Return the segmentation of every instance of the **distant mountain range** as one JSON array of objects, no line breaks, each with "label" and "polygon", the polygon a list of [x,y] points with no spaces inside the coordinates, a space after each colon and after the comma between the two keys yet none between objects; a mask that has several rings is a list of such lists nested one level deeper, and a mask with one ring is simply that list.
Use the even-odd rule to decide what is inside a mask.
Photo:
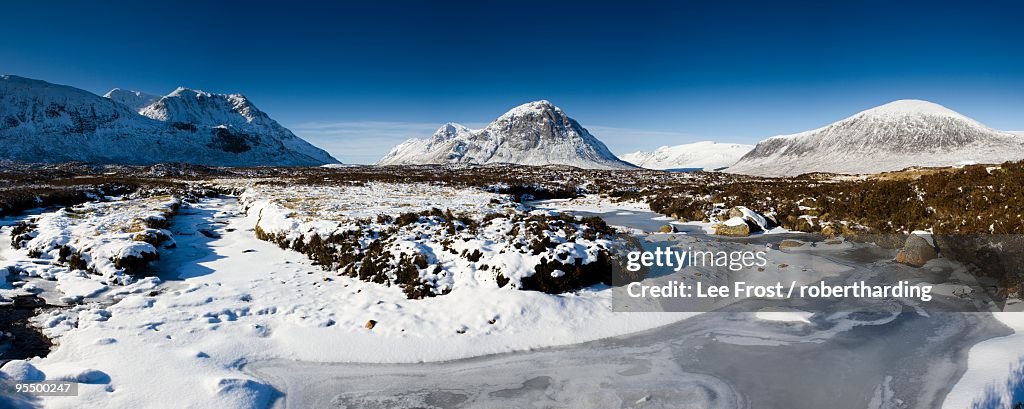
[{"label": "distant mountain range", "polygon": [[755,145],[750,145],[730,143],[721,143],[709,141],[703,141],[694,143],[672,146],[663,146],[653,151],[640,151],[624,154],[620,157],[626,161],[644,168],[664,170],[677,169],[699,169],[711,171],[727,167],[736,163],[738,159],[753,149]]},{"label": "distant mountain range", "polygon": [[[941,167],[972,163],[995,163],[1024,159],[1024,132],[997,131],[940,105],[921,100],[901,100],[873,108],[815,130],[765,139],[755,146],[710,142],[661,147],[654,151],[627,153],[620,159],[584,127],[548,101],[540,100],[515,107],[478,131],[455,123],[443,124],[430,138],[409,140],[391,149],[377,165],[434,164],[476,164],[565,165],[593,169],[722,169],[731,173],[767,176],[791,176],[813,172],[857,174],[877,173],[915,167]],[[241,94],[217,94],[181,87],[164,96],[116,88],[101,97],[82,89],[4,74],[0,78],[0,160],[49,163],[74,161],[115,164],[146,164],[177,162],[217,166],[316,166],[340,163],[331,155],[300,138],[268,116]]]},{"label": "distant mountain range", "polygon": [[543,100],[524,104],[512,109],[480,130],[472,130],[460,124],[448,123],[439,128],[430,138],[409,140],[395,147],[379,161],[378,165],[432,164],[484,164],[507,163],[526,165],[564,165],[595,169],[631,169],[636,167],[617,157],[599,140],[561,110],[547,101]]},{"label": "distant mountain range", "polygon": [[331,155],[301,139],[272,119],[240,94],[216,94],[182,88],[162,97],[135,91],[114,89],[102,97],[81,89],[10,75],[2,75],[0,79],[0,159],[30,162],[56,162],[79,161],[98,163],[143,164],[178,162],[218,166],[311,166],[338,163]]},{"label": "distant mountain range", "polygon": [[821,128],[796,134],[772,137],[762,141],[726,171],[732,173],[768,176],[791,176],[812,172],[825,172],[850,174],[875,173],[905,169],[909,167],[941,167],[975,163],[997,163],[1024,159],[1024,139],[1016,133],[994,130],[956,112],[934,103],[917,100],[900,100],[861,112],[853,116]]}]

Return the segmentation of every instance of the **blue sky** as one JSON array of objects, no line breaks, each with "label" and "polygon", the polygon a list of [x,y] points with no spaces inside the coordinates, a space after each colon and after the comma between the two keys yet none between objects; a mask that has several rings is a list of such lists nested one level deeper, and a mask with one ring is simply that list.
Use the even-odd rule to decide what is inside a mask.
[{"label": "blue sky", "polygon": [[101,94],[114,86],[163,94],[181,85],[213,92],[242,92],[281,123],[349,163],[372,163],[401,139],[428,135],[444,121],[485,124],[516,104],[546,98],[565,110],[618,153],[702,140],[752,143],[769,136],[814,128],[897,98],[930,99],[999,129],[1024,130],[1024,6],[1013,2],[928,1],[852,2],[677,2],[509,1],[430,2],[426,1],[334,2],[48,2],[5,5],[0,37],[0,72],[76,86]]}]

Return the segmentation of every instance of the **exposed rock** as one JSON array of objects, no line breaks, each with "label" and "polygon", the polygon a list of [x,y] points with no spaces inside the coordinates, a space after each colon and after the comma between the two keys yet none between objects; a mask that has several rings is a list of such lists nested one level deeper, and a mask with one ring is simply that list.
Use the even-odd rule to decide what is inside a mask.
[{"label": "exposed rock", "polygon": [[377,321],[371,319],[366,322],[365,327],[367,329],[373,329],[377,323]]},{"label": "exposed rock", "polygon": [[778,225],[772,218],[743,206],[737,206],[728,210],[725,214],[728,218],[739,218],[744,220],[750,224],[751,232],[766,231],[778,226]]},{"label": "exposed rock", "polygon": [[667,224],[663,226],[659,229],[660,234],[661,233],[673,233],[677,232],[677,230],[675,226],[671,224]]},{"label": "exposed rock", "polygon": [[804,245],[804,243],[799,241],[786,239],[788,240],[783,240],[779,245],[779,249],[793,248],[800,247]]},{"label": "exposed rock", "polygon": [[751,225],[745,220],[738,217],[734,217],[716,226],[715,234],[718,235],[734,237],[747,237],[751,232]]},{"label": "exposed rock", "polygon": [[921,267],[929,261],[938,257],[938,251],[934,244],[928,238],[915,234],[910,234],[907,238],[903,248],[897,255],[895,261],[904,264],[916,267]]}]

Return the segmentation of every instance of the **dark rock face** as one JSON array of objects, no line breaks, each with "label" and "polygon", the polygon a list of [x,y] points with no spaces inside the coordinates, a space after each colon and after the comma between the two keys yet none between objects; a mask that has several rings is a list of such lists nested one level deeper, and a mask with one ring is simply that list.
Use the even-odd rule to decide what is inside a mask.
[{"label": "dark rock face", "polygon": [[247,134],[234,132],[227,128],[215,128],[210,146],[221,150],[225,152],[234,153],[240,153],[248,151],[252,149],[252,144],[258,144],[258,140]]}]

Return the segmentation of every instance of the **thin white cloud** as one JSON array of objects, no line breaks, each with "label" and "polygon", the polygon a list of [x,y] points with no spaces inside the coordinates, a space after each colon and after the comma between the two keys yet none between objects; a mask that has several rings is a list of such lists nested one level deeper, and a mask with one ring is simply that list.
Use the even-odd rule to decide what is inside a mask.
[{"label": "thin white cloud", "polygon": [[[429,138],[441,123],[383,121],[342,121],[340,122],[309,122],[291,126],[294,133],[315,145],[326,150],[344,163],[355,164],[371,164],[376,162],[394,146],[411,138]],[[586,126],[588,130],[606,144],[612,151],[618,155],[639,150],[652,150],[665,145],[675,145],[711,139],[681,132],[659,131],[603,126]],[[480,128],[486,125],[482,123],[466,123],[469,128]]]}]

